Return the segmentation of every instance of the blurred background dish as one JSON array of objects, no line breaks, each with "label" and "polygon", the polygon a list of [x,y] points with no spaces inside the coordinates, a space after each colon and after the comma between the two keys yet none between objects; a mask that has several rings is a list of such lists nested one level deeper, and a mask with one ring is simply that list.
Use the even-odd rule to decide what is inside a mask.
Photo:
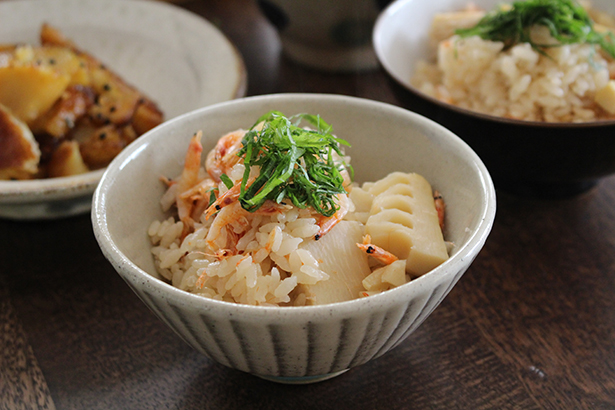
[{"label": "blurred background dish", "polygon": [[[286,383],[304,383],[325,379],[384,354],[398,344],[423,322],[448,294],[478,254],[491,230],[496,210],[495,192],[488,172],[474,152],[454,134],[430,120],[399,107],[364,99],[335,95],[311,94],[278,94],[236,100],[201,109],[170,121],[156,128],[127,148],[109,166],[94,196],[92,214],[94,232],[104,255],[145,304],[196,350],[227,366],[263,377]],[[203,130],[203,153],[212,149],[220,136],[238,128],[248,129],[263,113],[276,109],[288,115],[299,113],[321,114],[338,137],[347,139],[352,146],[345,151],[351,158],[356,182],[375,181],[394,171],[415,172],[425,177],[442,195],[446,203],[444,239],[455,244],[448,260],[424,275],[394,289],[369,297],[319,306],[288,307],[252,306],[214,300],[179,289],[162,280],[156,269],[147,232],[152,220],[166,218],[159,201],[165,190],[159,175],[175,175],[181,172],[189,140],[196,131]]]},{"label": "blurred background dish", "polygon": [[[172,5],[160,2],[133,0],[45,0],[0,1],[0,44],[39,44],[39,34],[43,23],[47,23],[59,29],[80,48],[96,57],[125,80],[156,102],[167,120],[197,108],[243,96],[246,92],[247,78],[243,60],[235,48],[221,32],[205,19]],[[20,181],[0,181],[0,217],[19,219],[56,218],[87,212],[90,208],[92,194],[104,170],[98,170],[69,177]]]},{"label": "blurred background dish", "polygon": [[[467,7],[470,2],[463,0],[447,0],[436,2],[421,2],[409,0],[398,0],[389,6],[379,17],[374,30],[374,45],[378,59],[386,72],[397,96],[405,107],[425,115],[450,129],[466,141],[483,160],[490,171],[496,187],[520,195],[536,197],[568,197],[584,192],[597,184],[602,177],[615,173],[615,120],[608,120],[579,123],[561,123],[518,120],[474,112],[442,101],[423,93],[411,83],[417,64],[421,60],[435,61],[429,32],[435,13],[458,11]],[[608,0],[596,0],[591,3],[594,8],[611,14],[615,14],[615,3]],[[484,10],[492,10],[501,2],[494,0],[478,0],[471,3]]]},{"label": "blurred background dish", "polygon": [[381,9],[390,0],[315,0],[307,1],[285,0],[258,0],[258,4],[262,12],[277,29],[285,55],[294,61],[309,67],[326,71],[341,72],[364,71],[375,69],[378,65],[371,41],[371,35],[374,23]]}]

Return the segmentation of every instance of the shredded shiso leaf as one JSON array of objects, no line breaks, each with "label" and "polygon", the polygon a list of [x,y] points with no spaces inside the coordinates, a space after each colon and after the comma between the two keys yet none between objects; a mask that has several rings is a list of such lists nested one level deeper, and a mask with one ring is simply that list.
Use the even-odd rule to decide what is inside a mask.
[{"label": "shredded shiso leaf", "polygon": [[[295,206],[300,208],[311,207],[324,216],[331,216],[338,210],[337,195],[346,192],[342,173],[345,169],[352,173],[352,168],[341,159],[343,155],[339,145],[349,146],[348,142],[333,135],[331,126],[318,115],[300,114],[288,118],[278,111],[271,111],[257,120],[255,124],[245,135],[242,141],[243,146],[237,155],[244,158],[245,170],[241,184],[240,201],[243,208],[251,212],[256,211],[267,199],[280,203],[289,198]],[[253,166],[260,166],[260,173],[248,187],[250,171]],[[303,119],[316,129],[306,129],[299,126]],[[338,156],[338,161],[334,157],[335,152]]]},{"label": "shredded shiso leaf", "polygon": [[[467,37],[477,35],[486,40],[503,42],[506,49],[520,43],[528,43],[536,50],[544,55],[544,48],[576,43],[581,43],[598,45],[613,58],[615,58],[615,35],[611,32],[602,34],[595,31],[593,22],[585,9],[574,0],[527,0],[513,2],[511,8],[501,8],[488,13],[473,27],[465,29],[458,29],[455,33],[461,37]],[[548,28],[552,36],[559,44],[537,44],[531,40],[529,28],[535,25],[541,25]]]}]

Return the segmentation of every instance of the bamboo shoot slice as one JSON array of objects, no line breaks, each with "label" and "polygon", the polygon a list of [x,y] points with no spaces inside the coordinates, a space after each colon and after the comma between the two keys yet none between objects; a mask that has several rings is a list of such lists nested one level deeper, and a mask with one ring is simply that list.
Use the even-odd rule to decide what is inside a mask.
[{"label": "bamboo shoot slice", "polygon": [[400,259],[406,259],[406,270],[411,276],[416,277],[422,275],[445,261],[448,257],[447,250],[439,224],[437,212],[435,208],[432,189],[429,183],[420,175],[413,173],[408,174],[396,172],[373,184],[370,188],[370,192],[375,196],[366,226],[366,233],[371,236],[372,243],[392,253]]},{"label": "bamboo shoot slice", "polygon": [[365,291],[361,282],[370,274],[370,270],[366,254],[355,245],[362,241],[363,231],[363,225],[355,221],[341,221],[328,233],[317,241],[308,241],[300,246],[304,249],[309,250],[319,263],[319,268],[330,275],[329,279],[318,282],[313,285],[298,285],[298,292],[305,293],[308,305],[316,305],[339,302],[356,299],[361,291]]}]

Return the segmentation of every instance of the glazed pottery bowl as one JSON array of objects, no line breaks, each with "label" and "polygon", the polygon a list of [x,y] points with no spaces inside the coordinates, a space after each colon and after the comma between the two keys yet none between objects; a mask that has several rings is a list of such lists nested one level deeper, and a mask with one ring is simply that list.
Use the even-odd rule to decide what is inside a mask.
[{"label": "glazed pottery bowl", "polygon": [[[493,224],[496,206],[495,193],[489,174],[480,159],[463,141],[441,126],[419,115],[391,105],[352,97],[314,94],[281,94],[240,99],[200,109],[167,122],[151,131],[124,150],[108,167],[94,196],[92,211],[93,228],[98,242],[106,258],[145,304],[191,346],[221,364],[265,378],[287,383],[303,383],[326,379],[385,354],[409,336],[441,302],[468,268],[483,246]],[[447,205],[445,239],[456,244],[449,259],[434,270],[404,285],[381,294],[345,302],[319,306],[287,307],[248,306],[209,299],[175,288],[162,279],[156,271],[147,230],[153,220],[168,217],[161,209],[160,199],[165,189],[159,177],[178,175],[181,171],[189,140],[196,131],[203,130],[203,148],[206,153],[224,133],[240,128],[249,128],[262,114],[276,109],[287,115],[302,113],[320,114],[333,128],[336,135],[347,140],[353,146],[345,152],[352,157],[356,181],[374,181],[394,171],[417,172],[424,176],[444,197]]]},{"label": "glazed pottery bowl", "polygon": [[[416,0],[398,0],[390,5],[378,18],[373,34],[373,41],[377,56],[403,106],[428,117],[448,128],[468,143],[484,162],[493,178],[496,188],[526,196],[539,197],[566,197],[576,195],[594,186],[601,178],[615,173],[615,121],[607,121],[584,123],[552,123],[521,121],[480,114],[435,99],[423,93],[412,85],[411,80],[418,60],[430,60],[429,31],[433,16],[440,12],[461,10],[470,2],[465,0],[420,1]],[[591,3],[596,8],[615,15],[615,3],[609,0],[597,0]],[[475,0],[473,4],[490,11],[502,2],[495,0]]]}]

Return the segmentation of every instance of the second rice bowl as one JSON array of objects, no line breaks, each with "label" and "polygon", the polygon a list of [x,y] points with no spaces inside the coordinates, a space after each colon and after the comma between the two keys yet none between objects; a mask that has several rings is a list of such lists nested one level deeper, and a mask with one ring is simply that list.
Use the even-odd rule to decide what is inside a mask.
[{"label": "second rice bowl", "polygon": [[[575,44],[551,48],[551,56],[543,58],[525,42],[501,53],[501,43],[485,41],[477,37],[460,38],[451,36],[454,28],[475,24],[473,13],[493,10],[503,3],[510,4],[513,0],[502,2],[494,0],[448,0],[436,2],[396,0],[379,16],[373,35],[376,53],[396,95],[405,107],[430,118],[456,133],[476,151],[488,168],[497,188],[519,195],[542,198],[558,198],[575,196],[595,186],[601,178],[615,173],[615,141],[612,137],[615,119],[591,108],[591,97],[607,84],[614,60],[605,61],[592,46]],[[595,0],[588,2],[594,9],[612,16],[615,12],[614,2],[608,0]],[[471,11],[451,17],[451,13],[465,10],[476,7]],[[437,15],[439,24],[431,27]],[[448,17],[450,33],[445,30]],[[437,60],[440,68],[434,68]]]},{"label": "second rice bowl", "polygon": [[[246,98],[201,109],[176,118],[146,134],[117,157],[107,169],[94,196],[92,218],[95,235],[104,254],[116,270],[146,305],[192,347],[225,366],[283,383],[307,383],[326,379],[380,356],[399,344],[419,326],[440,303],[468,268],[483,246],[492,227],[496,208],[494,188],[488,172],[476,154],[455,135],[432,121],[398,107],[351,97],[311,94],[282,94],[269,96]],[[416,172],[424,176],[444,197],[446,204],[445,239],[454,243],[449,259],[432,271],[408,283],[376,295],[344,302],[314,306],[273,307],[244,305],[207,298],[173,287],[157,273],[147,231],[153,221],[167,219],[159,204],[165,189],[159,177],[173,177],[181,172],[188,142],[195,132],[202,129],[204,153],[210,150],[222,135],[239,128],[249,128],[262,114],[276,109],[287,115],[302,113],[320,114],[333,128],[335,135],[348,141],[353,146],[345,151],[351,157],[356,182],[373,181],[395,171]]]}]

